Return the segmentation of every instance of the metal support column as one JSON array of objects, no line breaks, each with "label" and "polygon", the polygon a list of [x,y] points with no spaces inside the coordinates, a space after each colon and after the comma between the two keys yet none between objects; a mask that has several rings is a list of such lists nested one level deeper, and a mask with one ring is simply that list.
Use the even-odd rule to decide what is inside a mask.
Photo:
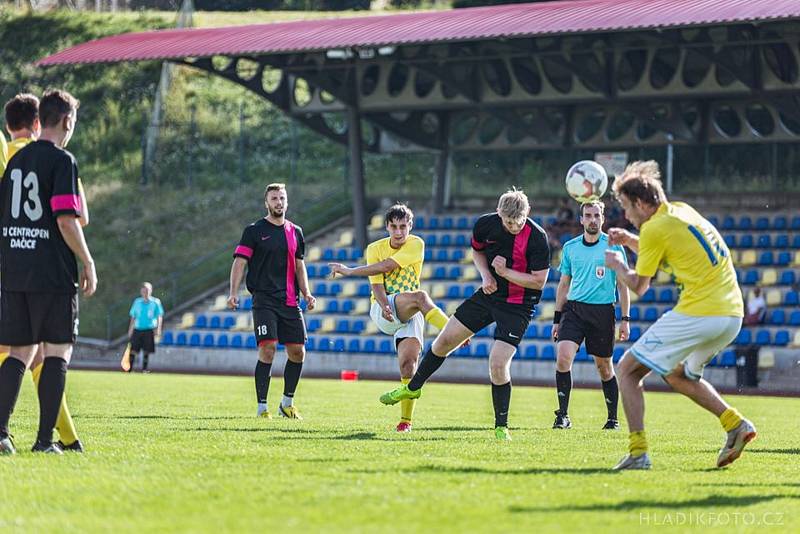
[{"label": "metal support column", "polygon": [[442,113],[439,115],[440,121],[440,128],[442,139],[442,148],[439,152],[436,167],[436,183],[434,195],[434,204],[433,209],[436,214],[441,214],[448,203],[448,194],[450,187],[449,181],[451,176],[450,169],[451,159],[449,141],[449,113]]},{"label": "metal support column", "polygon": [[350,184],[352,191],[352,208],[354,228],[354,235],[357,246],[362,249],[366,248],[367,242],[367,229],[364,180],[363,171],[363,159],[361,123],[359,110],[357,105],[348,106],[347,114],[348,126],[348,156]]}]

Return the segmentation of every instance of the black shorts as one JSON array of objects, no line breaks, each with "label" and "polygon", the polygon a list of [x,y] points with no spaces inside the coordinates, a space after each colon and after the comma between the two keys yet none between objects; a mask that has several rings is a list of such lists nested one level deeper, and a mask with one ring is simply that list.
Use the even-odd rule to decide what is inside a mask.
[{"label": "black shorts", "polygon": [[454,316],[472,332],[476,333],[492,323],[496,323],[494,339],[503,341],[517,347],[521,341],[530,322],[533,310],[525,305],[503,303],[493,300],[479,288],[471,297],[463,302],[457,309]]},{"label": "black shorts", "polygon": [[279,304],[274,306],[253,308],[252,311],[255,335],[259,347],[262,343],[276,341],[282,344],[305,344],[307,337],[306,329],[301,309],[297,307],[291,307]]},{"label": "black shorts", "polygon": [[153,329],[146,330],[134,330],[130,339],[132,353],[137,353],[141,350],[147,353],[155,353],[155,338]]},{"label": "black shorts", "polygon": [[572,341],[580,346],[585,341],[586,350],[588,354],[603,358],[610,358],[613,354],[615,331],[615,309],[613,304],[590,304],[573,301],[567,301],[558,330],[558,341]]},{"label": "black shorts", "polygon": [[57,344],[71,344],[75,342],[78,334],[78,294],[46,293],[3,291],[0,295],[0,344],[12,346],[24,346],[33,345],[43,342]]}]

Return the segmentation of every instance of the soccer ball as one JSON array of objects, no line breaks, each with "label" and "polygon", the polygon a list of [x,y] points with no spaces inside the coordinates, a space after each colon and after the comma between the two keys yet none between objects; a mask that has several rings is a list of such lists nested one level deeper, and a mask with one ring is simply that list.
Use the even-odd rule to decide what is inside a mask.
[{"label": "soccer ball", "polygon": [[599,163],[589,160],[583,160],[572,165],[567,174],[565,183],[567,191],[577,202],[582,203],[599,199],[606,191],[608,184],[608,178],[605,170]]}]

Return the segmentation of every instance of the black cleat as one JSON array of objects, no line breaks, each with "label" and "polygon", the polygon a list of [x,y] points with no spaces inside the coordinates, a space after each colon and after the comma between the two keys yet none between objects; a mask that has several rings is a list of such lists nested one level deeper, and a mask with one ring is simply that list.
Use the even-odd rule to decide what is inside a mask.
[{"label": "black cleat", "polygon": [[60,439],[56,444],[65,452],[70,452],[83,453],[84,449],[82,444],[79,439],[68,445],[64,444]]},{"label": "black cleat", "polygon": [[572,427],[571,422],[568,415],[557,410],[554,412],[556,416],[555,420],[553,424],[553,429],[569,429]]},{"label": "black cleat", "polygon": [[63,455],[62,449],[58,445],[54,443],[42,443],[38,441],[33,445],[31,450],[34,452],[49,454]]},{"label": "black cleat", "polygon": [[618,430],[620,427],[619,423],[617,419],[608,419],[602,429],[605,430]]}]

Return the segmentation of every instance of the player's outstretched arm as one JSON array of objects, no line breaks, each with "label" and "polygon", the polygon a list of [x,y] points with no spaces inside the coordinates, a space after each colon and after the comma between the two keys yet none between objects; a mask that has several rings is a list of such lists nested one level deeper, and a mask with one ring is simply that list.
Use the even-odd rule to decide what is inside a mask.
[{"label": "player's outstretched arm", "polygon": [[233,309],[237,309],[239,305],[239,288],[244,275],[245,269],[247,263],[245,259],[240,257],[236,257],[233,262],[230,275],[229,291],[229,295],[227,303],[229,308]]},{"label": "player's outstretched arm", "polygon": [[372,276],[387,273],[399,268],[400,266],[393,258],[388,258],[379,262],[357,267],[351,267],[338,263],[329,263],[328,265],[331,269],[332,276],[335,277],[337,274],[341,276]]},{"label": "player's outstretched arm", "polygon": [[60,232],[65,242],[72,251],[81,261],[83,267],[83,271],[80,283],[85,296],[90,297],[95,293],[97,286],[97,277],[94,262],[85,239],[79,218],[71,214],[67,214],[57,217],[57,224]]}]

